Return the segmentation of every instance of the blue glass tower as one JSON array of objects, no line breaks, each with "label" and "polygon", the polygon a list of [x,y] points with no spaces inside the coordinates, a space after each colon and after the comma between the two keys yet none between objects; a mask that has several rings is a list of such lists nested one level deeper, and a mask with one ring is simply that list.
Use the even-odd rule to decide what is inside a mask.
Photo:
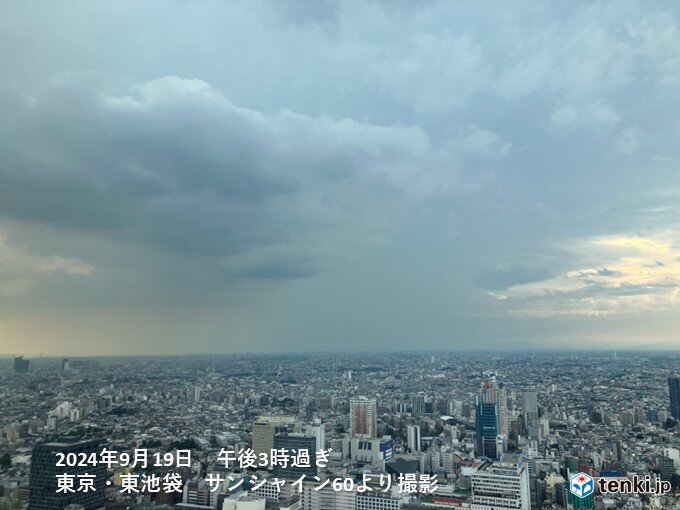
[{"label": "blue glass tower", "polygon": [[497,459],[497,445],[496,441],[499,430],[498,404],[494,403],[484,403],[482,396],[476,396],[476,416],[477,444],[478,454],[492,459]]}]

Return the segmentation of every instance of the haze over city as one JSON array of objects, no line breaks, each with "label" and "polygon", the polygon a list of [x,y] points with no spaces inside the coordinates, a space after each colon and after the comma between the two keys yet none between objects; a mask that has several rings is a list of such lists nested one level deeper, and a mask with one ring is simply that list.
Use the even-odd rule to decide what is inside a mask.
[{"label": "haze over city", "polygon": [[680,77],[678,4],[659,2],[361,2],[136,2],[122,1],[104,3],[6,2],[0,19],[0,80],[0,355],[98,355],[390,350],[498,350],[673,349],[680,347],[680,210]]}]

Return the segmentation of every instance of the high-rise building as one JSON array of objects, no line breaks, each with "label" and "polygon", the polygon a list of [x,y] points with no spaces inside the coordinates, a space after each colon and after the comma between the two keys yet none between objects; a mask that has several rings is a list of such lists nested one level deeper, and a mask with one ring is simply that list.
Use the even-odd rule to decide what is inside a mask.
[{"label": "high-rise building", "polygon": [[479,455],[496,460],[498,451],[497,446],[497,437],[499,433],[498,403],[486,403],[482,396],[476,396],[476,414],[477,450]]},{"label": "high-rise building", "polygon": [[481,393],[484,403],[495,403],[498,407],[498,418],[499,434],[508,434],[507,413],[507,393],[505,387],[499,384],[494,376],[483,381],[481,387]]},{"label": "high-rise building", "polygon": [[267,421],[257,421],[253,423],[252,438],[252,448],[256,455],[264,454],[269,455],[274,446],[274,440],[276,425]]},{"label": "high-rise building", "polygon": [[297,433],[286,433],[275,435],[274,440],[274,449],[279,450],[283,449],[287,450],[290,456],[295,457],[299,455],[299,452],[308,453],[309,458],[309,462],[292,463],[290,462],[285,466],[278,463],[273,466],[273,476],[292,479],[293,478],[298,479],[304,475],[311,478],[317,474],[316,457],[316,437]]},{"label": "high-rise building", "polygon": [[201,397],[201,390],[200,386],[196,385],[189,389],[188,398],[188,402],[191,403],[196,403],[200,401]]},{"label": "high-rise building", "polygon": [[363,397],[350,397],[350,435],[366,435],[372,437],[377,437],[377,403],[375,399]]},{"label": "high-rise building", "polygon": [[46,422],[47,428],[53,431],[57,431],[59,427],[59,420],[58,416],[54,415],[50,414],[52,415],[49,415]]},{"label": "high-rise building", "polygon": [[412,396],[411,402],[412,412],[413,416],[419,416],[425,413],[425,404],[426,400],[424,394],[419,394]]},{"label": "high-rise building", "polygon": [[680,421],[680,377],[676,376],[677,377],[669,377],[668,382],[670,398],[670,413],[673,418]]},{"label": "high-rise building", "polygon": [[530,510],[530,492],[528,471],[518,455],[504,454],[499,462],[489,463],[483,466],[471,476],[471,510],[498,510],[505,509]]},{"label": "high-rise building", "polygon": [[13,366],[16,373],[27,373],[29,370],[29,360],[24,359],[23,356],[19,356],[14,358],[14,362]]},{"label": "high-rise building", "polygon": [[420,426],[416,425],[407,425],[407,445],[408,449],[412,452],[420,452],[421,438],[421,431]]},{"label": "high-rise building", "polygon": [[538,420],[538,413],[537,390],[534,388],[527,388],[523,391],[522,396],[523,409],[525,420],[526,425],[534,425]]},{"label": "high-rise building", "polygon": [[665,456],[659,458],[658,463],[660,471],[660,476],[662,480],[671,482],[672,476],[677,473],[674,462],[672,458]]},{"label": "high-rise building", "polygon": [[[84,453],[87,460],[93,454],[97,455],[102,448],[102,440],[90,440],[73,443],[64,443],[58,442],[37,444],[33,449],[31,456],[29,500],[28,510],[63,510],[66,506],[74,504],[82,506],[84,510],[93,510],[105,507],[105,486],[107,475],[105,465],[101,463],[63,467],[57,466],[58,458],[56,453],[62,453],[66,455],[74,454],[80,459]],[[74,484],[75,492],[57,492],[58,484],[58,475],[75,475]],[[79,478],[87,478],[91,480],[92,489],[86,491],[78,489],[80,485]]]},{"label": "high-rise building", "polygon": [[676,448],[672,448],[668,447],[670,448],[663,448],[663,455],[672,459],[674,463],[675,469],[680,468],[680,451]]},{"label": "high-rise building", "polygon": [[285,426],[294,424],[294,418],[287,416],[264,416],[253,423],[252,438],[252,449],[258,456],[262,454],[270,455],[271,451],[274,447],[274,438],[278,430],[282,432]]},{"label": "high-rise building", "polygon": [[318,452],[325,449],[325,428],[324,424],[319,421],[306,427],[306,431],[307,435],[314,437],[316,441],[316,445],[315,450]]}]

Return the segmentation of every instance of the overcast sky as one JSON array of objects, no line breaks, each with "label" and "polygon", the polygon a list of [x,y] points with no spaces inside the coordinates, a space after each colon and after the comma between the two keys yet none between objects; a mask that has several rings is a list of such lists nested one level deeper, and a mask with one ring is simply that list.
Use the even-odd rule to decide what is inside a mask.
[{"label": "overcast sky", "polygon": [[0,353],[67,355],[310,350],[680,348],[680,23],[678,3],[648,1],[579,2],[242,1],[3,2],[0,22]]}]

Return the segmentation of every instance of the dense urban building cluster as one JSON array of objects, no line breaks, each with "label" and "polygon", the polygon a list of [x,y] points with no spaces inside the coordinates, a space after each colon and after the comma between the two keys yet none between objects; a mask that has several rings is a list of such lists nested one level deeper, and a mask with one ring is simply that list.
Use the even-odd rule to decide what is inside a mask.
[{"label": "dense urban building cluster", "polygon": [[[680,405],[679,355],[670,353],[607,353],[516,354],[424,353],[228,355],[186,357],[42,358],[0,360],[0,510],[85,510],[159,507],[186,510],[302,509],[307,510],[377,510],[463,508],[475,510],[588,508],[601,509],[680,509],[680,440],[677,436]],[[583,499],[570,493],[570,480],[577,472],[598,477],[643,477],[671,482],[671,493],[595,493]],[[228,463],[224,459],[253,454],[250,460],[283,452],[307,452],[306,463]],[[141,450],[157,462],[146,465],[118,462],[86,464],[92,455],[101,460],[102,449],[133,456]],[[58,476],[69,474],[77,480],[90,480],[90,490],[59,491]],[[70,453],[84,456],[85,466],[54,467]],[[189,451],[188,463],[178,462]]]}]

